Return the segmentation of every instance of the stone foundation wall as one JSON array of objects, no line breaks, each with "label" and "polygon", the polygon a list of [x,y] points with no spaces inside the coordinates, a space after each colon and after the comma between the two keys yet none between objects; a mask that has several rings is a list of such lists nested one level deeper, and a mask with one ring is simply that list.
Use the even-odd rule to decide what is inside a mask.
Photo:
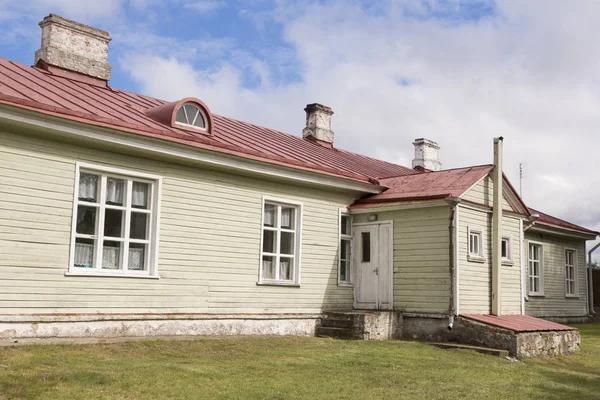
[{"label": "stone foundation wall", "polygon": [[269,335],[314,336],[317,323],[319,316],[246,316],[242,317],[226,316],[211,316],[213,317],[148,319],[101,319],[81,318],[82,320],[72,317],[65,320],[15,321],[0,321],[0,338],[88,338],[141,337],[190,335],[205,336],[250,335]]},{"label": "stone foundation wall", "polygon": [[580,350],[580,344],[581,340],[579,331],[574,330],[568,331],[529,332],[517,334],[515,342],[516,348],[516,356],[519,358],[539,356],[553,356],[569,354]]}]

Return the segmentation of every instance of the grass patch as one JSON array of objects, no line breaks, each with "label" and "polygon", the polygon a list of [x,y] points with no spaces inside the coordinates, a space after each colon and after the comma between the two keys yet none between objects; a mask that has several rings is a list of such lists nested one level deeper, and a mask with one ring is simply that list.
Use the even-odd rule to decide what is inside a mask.
[{"label": "grass patch", "polygon": [[0,348],[0,399],[289,399],[462,399],[467,398],[490,399],[583,399],[600,398],[600,325],[578,325],[582,335],[582,352],[571,356],[532,359],[522,363],[514,363],[469,351],[443,350],[421,343],[400,341],[372,342],[288,337],[266,338],[209,338],[190,341],[154,341],[91,345],[32,346]]}]

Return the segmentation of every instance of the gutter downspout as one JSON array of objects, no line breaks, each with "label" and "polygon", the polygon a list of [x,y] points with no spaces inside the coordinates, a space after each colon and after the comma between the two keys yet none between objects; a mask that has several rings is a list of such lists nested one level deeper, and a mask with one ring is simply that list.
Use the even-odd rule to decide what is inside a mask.
[{"label": "gutter downspout", "polygon": [[593,281],[592,272],[592,259],[591,255],[596,249],[600,247],[600,243],[597,243],[588,253],[588,270],[586,276],[586,284],[588,291],[587,295],[588,300],[587,305],[588,311],[588,315],[592,315],[595,314],[594,305]]},{"label": "gutter downspout", "polygon": [[493,195],[492,247],[492,286],[491,313],[498,316],[501,315],[501,259],[502,251],[501,247],[502,229],[502,207],[503,177],[502,168],[503,146],[503,137],[494,138],[494,146]]},{"label": "gutter downspout", "polygon": [[457,207],[461,200],[459,197],[449,197],[445,199],[450,206],[449,229],[449,271],[450,279],[449,302],[449,311],[448,330],[453,329],[454,317],[456,312],[455,305],[456,269],[457,271],[456,264],[455,249],[457,246],[455,239],[455,233],[457,229]]}]

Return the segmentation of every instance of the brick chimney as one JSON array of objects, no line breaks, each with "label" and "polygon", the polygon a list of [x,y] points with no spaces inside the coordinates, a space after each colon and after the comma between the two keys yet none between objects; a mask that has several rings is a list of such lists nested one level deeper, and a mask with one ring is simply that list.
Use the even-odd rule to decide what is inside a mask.
[{"label": "brick chimney", "polygon": [[323,144],[331,146],[333,145],[334,137],[334,133],[331,129],[331,117],[333,114],[332,108],[316,103],[308,104],[304,110],[306,113],[306,126],[303,130],[303,138],[316,140]]},{"label": "brick chimney", "polygon": [[73,21],[51,13],[39,23],[42,30],[41,48],[35,52],[35,64],[42,62],[48,65],[75,72],[106,81],[110,80],[111,68],[108,62],[108,45],[111,39],[108,32]]},{"label": "brick chimney", "polygon": [[423,138],[418,138],[413,142],[415,153],[415,157],[412,163],[413,168],[421,168],[433,171],[440,171],[442,166],[439,160],[439,146],[436,142]]}]

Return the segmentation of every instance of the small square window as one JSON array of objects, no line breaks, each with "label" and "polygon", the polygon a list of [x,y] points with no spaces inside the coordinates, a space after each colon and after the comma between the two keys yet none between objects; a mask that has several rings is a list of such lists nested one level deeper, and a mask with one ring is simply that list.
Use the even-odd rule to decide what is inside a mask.
[{"label": "small square window", "polygon": [[508,236],[504,236],[503,238],[502,236],[501,247],[501,256],[503,261],[512,261],[511,240],[512,239]]},{"label": "small square window", "polygon": [[484,257],[483,248],[483,233],[481,229],[475,228],[469,228],[468,233],[468,255],[471,257],[482,258]]}]

